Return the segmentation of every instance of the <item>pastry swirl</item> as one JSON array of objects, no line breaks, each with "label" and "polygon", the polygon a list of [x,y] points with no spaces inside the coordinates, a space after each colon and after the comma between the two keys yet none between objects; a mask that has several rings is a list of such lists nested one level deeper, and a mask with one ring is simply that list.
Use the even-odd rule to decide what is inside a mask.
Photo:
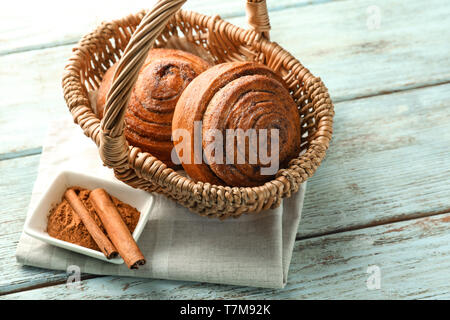
[{"label": "pastry swirl", "polygon": [[[278,139],[276,147],[278,166],[283,167],[300,152],[300,118],[297,106],[284,85],[282,79],[267,67],[260,64],[249,62],[235,62],[216,65],[203,73],[191,82],[182,94],[175,109],[172,125],[173,135],[177,129],[188,130],[191,140],[188,146],[189,150],[183,150],[187,145],[175,140],[175,148],[185,170],[194,180],[220,185],[239,186],[258,186],[272,179],[275,173],[263,174],[261,169],[270,166],[259,158],[261,140],[266,138],[268,150],[262,150],[271,155],[271,129],[278,131]],[[204,162],[192,161],[195,157],[196,133],[195,123],[201,123],[201,144]],[[243,135],[245,144],[239,145],[234,136],[228,136],[229,131],[236,132],[237,129],[249,133],[253,128],[256,133],[256,140],[249,135]],[[221,155],[217,155],[216,151],[209,152],[207,147],[219,142],[211,134],[211,132],[220,132],[223,138]],[[256,152],[258,159],[251,161],[251,152]],[[190,153],[190,157],[183,156],[184,151]],[[241,162],[237,159],[240,154]]]},{"label": "pastry swirl", "polygon": [[[140,72],[132,91],[125,116],[125,137],[130,144],[141,149],[142,151],[150,153],[168,165],[173,166],[171,159],[171,153],[173,146],[171,139],[171,124],[175,106],[182,92],[192,80],[210,66],[207,62],[197,56],[180,50],[166,49],[151,49]],[[107,71],[98,92],[97,103],[99,116],[103,117],[103,109],[106,102],[106,95],[112,84],[112,77],[117,64],[115,64]]]}]

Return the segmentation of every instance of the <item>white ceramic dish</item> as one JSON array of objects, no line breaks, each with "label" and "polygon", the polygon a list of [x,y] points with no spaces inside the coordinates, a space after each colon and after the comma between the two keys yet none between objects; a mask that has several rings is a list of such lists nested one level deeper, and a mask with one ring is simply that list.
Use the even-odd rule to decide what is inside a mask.
[{"label": "white ceramic dish", "polygon": [[69,171],[62,171],[57,175],[43,195],[36,206],[26,220],[24,228],[25,233],[30,236],[50,244],[105,261],[116,264],[123,264],[124,262],[122,258],[107,259],[102,252],[90,249],[64,241],[52,237],[46,232],[49,212],[52,207],[60,202],[66,189],[72,186],[78,186],[89,189],[104,188],[109,194],[134,207],[141,213],[138,223],[133,233],[133,238],[137,241],[145,226],[149,216],[153,202],[153,197],[147,192],[130,187],[121,182],[114,182],[96,177]]}]

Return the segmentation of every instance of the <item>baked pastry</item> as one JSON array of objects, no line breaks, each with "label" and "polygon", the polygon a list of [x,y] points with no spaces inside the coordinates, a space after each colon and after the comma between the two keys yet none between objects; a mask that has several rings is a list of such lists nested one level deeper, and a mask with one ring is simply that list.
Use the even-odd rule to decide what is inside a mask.
[{"label": "baked pastry", "polygon": [[[172,132],[174,139],[175,148],[185,170],[190,177],[197,181],[207,182],[218,185],[241,186],[257,186],[273,179],[278,167],[282,167],[299,154],[301,137],[300,118],[297,106],[284,85],[284,81],[270,69],[263,65],[251,62],[231,62],[217,65],[209,69],[192,81],[182,94],[176,106],[172,123]],[[277,157],[277,169],[270,174],[261,172],[270,165],[261,159],[261,148],[260,142],[267,138],[267,149],[262,152]],[[257,141],[244,134],[245,144],[238,144],[234,136],[227,134],[238,129],[247,132],[252,128],[257,134]],[[277,154],[272,154],[272,129],[278,132]],[[199,136],[199,123],[201,123],[201,141],[202,155],[198,156]],[[189,132],[190,144],[178,137],[184,132]],[[258,155],[257,161],[251,161],[251,151]],[[217,132],[222,133],[222,141],[217,140]],[[246,160],[238,162],[238,155]],[[261,129],[267,130],[265,137]]]},{"label": "baked pastry", "polygon": [[[210,67],[209,63],[199,57],[184,51],[171,49],[152,49],[147,56],[133,89],[125,116],[125,137],[131,145],[139,148],[143,151],[148,152],[170,166],[174,165],[171,159],[171,153],[173,146],[171,139],[171,123],[175,106],[181,94],[187,85],[198,75]],[[112,79],[117,63],[107,71],[99,88],[97,99],[97,107],[99,118],[103,117],[103,111],[106,100],[106,96],[112,84]]]},{"label": "baked pastry", "polygon": [[118,65],[118,63],[115,63],[107,70],[103,77],[97,92],[96,106],[97,116],[101,119],[103,118],[104,114],[104,107],[105,109],[107,95],[112,85],[113,76]]}]

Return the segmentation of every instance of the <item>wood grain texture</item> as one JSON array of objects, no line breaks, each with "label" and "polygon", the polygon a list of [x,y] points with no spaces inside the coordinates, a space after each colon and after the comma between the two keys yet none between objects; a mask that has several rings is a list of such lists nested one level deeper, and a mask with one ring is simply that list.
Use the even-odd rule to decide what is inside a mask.
[{"label": "wood grain texture", "polygon": [[[336,104],[336,115],[334,129],[334,138],[326,158],[314,176],[310,179],[306,195],[302,221],[298,236],[307,237],[391,221],[432,214],[444,211],[450,208],[450,186],[447,182],[450,177],[449,159],[450,155],[450,115],[447,109],[450,104],[450,84]],[[33,184],[34,176],[21,179],[22,183]],[[23,213],[28,204],[23,203]]]},{"label": "wood grain texture", "polygon": [[[16,152],[41,147],[50,119],[58,117],[69,112],[65,104],[61,84],[62,72],[72,48],[67,46],[51,49],[34,51],[0,57],[0,94],[1,98],[0,109],[0,136],[9,136],[0,145],[0,153]],[[20,128],[16,125],[20,122]]]},{"label": "wood grain texture", "polygon": [[[51,0],[42,0],[38,2],[29,2],[24,6],[10,6],[5,10],[0,10],[0,55],[76,43],[82,35],[88,32],[101,22],[119,18],[143,9],[150,9],[157,0],[134,0],[119,2],[113,2],[105,0],[98,0],[94,1],[82,0],[71,3],[64,3]],[[210,15],[220,14],[221,17],[226,18],[245,15],[245,0],[210,1],[200,0],[188,0],[182,8]],[[267,0],[268,9],[272,12],[292,7],[300,7],[313,4],[327,2],[332,0]]]},{"label": "wood grain texture", "polygon": [[371,225],[383,222],[408,218],[412,215],[420,216],[444,211],[450,209],[450,123],[450,84],[340,103],[336,104],[336,113],[334,127],[334,136],[329,150],[325,159],[315,174],[309,181],[305,201],[302,222],[299,231],[299,236],[309,236]]},{"label": "wood grain texture", "polygon": [[51,271],[30,267],[23,267],[16,262],[15,255],[16,247],[22,231],[33,185],[37,175],[39,161],[40,155],[35,155],[16,159],[0,161],[0,260],[0,294],[27,287],[38,285],[45,283],[64,280],[66,276],[64,272]]},{"label": "wood grain texture", "polygon": [[[276,11],[271,14],[273,28],[272,39],[280,43],[303,63],[324,80],[335,102],[415,87],[427,86],[450,81],[450,43],[444,39],[450,38],[450,30],[449,23],[445,23],[450,15],[450,3],[445,0],[432,0],[426,7],[419,1],[400,1],[392,2],[383,0],[376,2],[381,11],[380,29],[367,30],[367,8],[373,5],[372,1],[342,1]],[[60,81],[63,68],[71,51],[72,45],[7,55],[0,57],[0,94],[2,101],[0,108],[0,136],[14,132],[4,144],[0,145],[0,154],[10,152],[41,147],[49,117],[56,117],[67,112],[63,99]],[[237,17],[228,20],[239,25],[246,25],[245,17]],[[23,115],[21,130],[17,132],[15,122],[18,114]],[[421,19],[415,19],[416,12],[421,12]],[[291,19],[285,17],[297,17]]]},{"label": "wood grain texture", "polygon": [[[448,183],[450,175],[450,115],[447,109],[450,104],[450,84],[434,87],[341,103],[336,105],[335,137],[327,157],[318,171],[309,181],[298,237],[306,238],[384,223],[450,211],[450,187]],[[22,228],[30,194],[36,175],[39,155],[17,159],[0,161],[2,176],[9,177],[4,183],[5,193],[0,192],[0,202],[7,204],[4,209],[14,204],[14,223],[10,222],[3,224],[17,241]],[[10,281],[16,286],[22,285],[26,286],[26,279],[30,278],[30,283],[39,283],[34,272],[25,272],[19,267],[9,266],[4,271],[8,276],[5,285]],[[25,200],[16,201],[18,192],[14,190],[6,192],[14,180],[17,172],[19,177],[17,189],[21,187]],[[5,240],[5,254],[13,260],[12,246]],[[48,279],[40,279],[45,284]]]},{"label": "wood grain texture", "polygon": [[[211,284],[111,277],[98,278],[82,281],[80,289],[67,288],[65,284],[39,289],[21,292],[1,297],[8,299],[170,299],[340,299],[423,299],[450,298],[450,283],[448,273],[450,266],[450,238],[448,231],[450,224],[450,214],[419,219],[310,239],[297,242],[293,254],[287,286],[281,290],[272,290]],[[381,275],[380,289],[370,290],[366,283],[372,274],[368,268],[373,266],[378,267]]]},{"label": "wood grain texture", "polygon": [[[362,0],[356,1],[335,2],[304,8],[293,8],[272,14],[273,29],[272,38],[288,50],[315,74],[321,77],[329,88],[332,98],[336,101],[341,101],[450,81],[450,42],[443,39],[450,39],[450,2],[443,0],[428,0],[426,7],[421,0],[410,1],[406,0],[393,1],[385,0]],[[295,15],[296,19],[285,19]]]},{"label": "wood grain texture", "polygon": [[[194,283],[109,277],[83,281],[83,291],[72,291],[61,285],[16,293],[2,298],[186,298],[267,298],[291,299],[308,298],[450,298],[448,223],[450,219],[450,187],[448,183],[450,172],[450,85],[437,85],[450,81],[450,44],[446,39],[450,38],[450,4],[444,0],[432,0],[425,5],[420,1],[344,1],[297,8],[302,1],[268,1],[272,8],[272,38],[290,51],[325,81],[335,101],[346,101],[336,104],[335,136],[326,159],[308,185],[303,216],[293,257],[288,285],[284,290],[278,291]],[[15,261],[14,252],[23,224],[38,166],[39,152],[50,117],[69,116],[62,97],[59,78],[73,45],[58,45],[74,42],[100,20],[87,15],[86,20],[68,21],[68,11],[74,10],[74,17],[83,18],[76,14],[76,8],[69,8],[57,18],[64,18],[69,29],[56,28],[53,21],[43,23],[44,31],[33,18],[34,8],[19,8],[26,15],[17,21],[2,15],[15,16],[9,11],[0,9],[0,63],[0,136],[5,137],[0,145],[0,238],[0,293],[48,285],[66,281],[65,273],[18,266]],[[236,12],[242,9],[232,1],[220,1],[220,7],[211,8],[234,23],[245,27],[245,19]],[[367,266],[374,264],[380,266],[382,274],[381,290],[369,291],[365,284]],[[381,11],[379,28],[369,29],[368,24],[373,4]],[[432,87],[363,99],[369,96],[426,86]],[[46,47],[53,48],[10,54],[6,53]],[[203,2],[206,14],[210,1]],[[415,218],[408,221],[389,223],[395,221]],[[201,0],[189,0],[193,4]]]}]

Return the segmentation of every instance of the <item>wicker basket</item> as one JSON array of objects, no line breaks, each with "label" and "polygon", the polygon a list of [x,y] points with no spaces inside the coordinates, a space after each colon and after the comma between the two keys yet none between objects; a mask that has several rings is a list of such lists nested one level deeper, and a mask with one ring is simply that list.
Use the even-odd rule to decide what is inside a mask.
[{"label": "wicker basket", "polygon": [[[254,213],[279,206],[282,198],[289,197],[298,190],[301,183],[312,176],[324,157],[332,135],[333,105],[326,88],[320,79],[314,76],[297,60],[277,44],[268,40],[270,27],[265,0],[247,0],[247,17],[252,30],[245,30],[215,17],[179,10],[185,0],[160,0],[153,10],[128,16],[122,19],[103,24],[94,31],[84,36],[75,48],[65,71],[62,82],[66,101],[74,120],[97,145],[104,164],[114,169],[117,178],[133,187],[164,194],[200,215],[220,218],[237,217],[244,213]],[[279,170],[275,178],[259,187],[238,187],[218,186],[195,181],[176,172],[148,153],[141,152],[139,148],[129,146],[124,136],[124,116],[129,96],[148,51],[152,46],[178,48],[208,57],[215,63],[249,60],[265,64],[283,77],[299,109],[303,137],[300,156],[290,161],[288,168]],[[106,70],[120,59],[106,105],[104,118],[101,123],[90,106],[89,93],[97,89]]]}]

